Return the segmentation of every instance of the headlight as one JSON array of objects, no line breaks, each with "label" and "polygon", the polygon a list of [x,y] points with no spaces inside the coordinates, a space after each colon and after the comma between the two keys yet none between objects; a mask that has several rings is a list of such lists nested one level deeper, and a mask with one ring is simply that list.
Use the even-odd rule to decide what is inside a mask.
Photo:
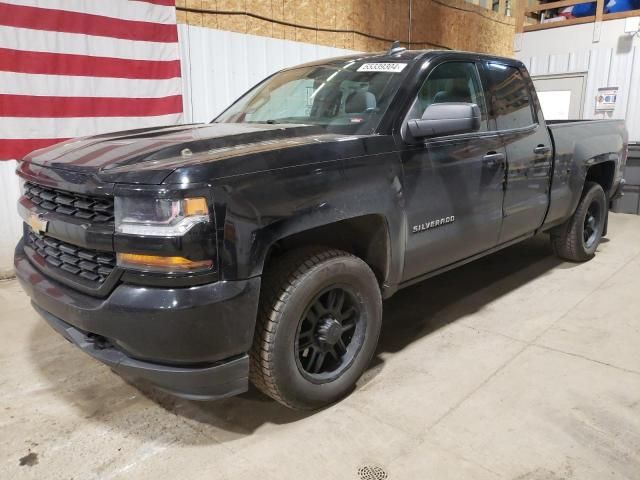
[{"label": "headlight", "polygon": [[[179,237],[184,235],[196,225],[210,222],[210,218],[206,198],[202,197],[179,199],[181,200],[149,198],[132,196],[121,197],[115,196],[115,225],[117,233],[147,237]],[[213,260],[193,260],[180,256],[168,256],[122,252],[117,252],[117,266],[129,269],[147,272],[180,273],[191,273],[211,269],[213,265]]]},{"label": "headlight", "polygon": [[201,197],[178,200],[137,197],[115,197],[115,218],[116,232],[124,234],[159,237],[173,237],[182,236],[199,223],[208,223],[210,219],[206,199]]}]

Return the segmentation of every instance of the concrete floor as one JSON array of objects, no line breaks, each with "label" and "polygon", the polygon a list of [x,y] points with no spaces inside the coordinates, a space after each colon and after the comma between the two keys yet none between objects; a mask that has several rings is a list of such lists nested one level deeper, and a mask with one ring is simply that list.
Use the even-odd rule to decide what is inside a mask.
[{"label": "concrete floor", "polygon": [[385,323],[378,355],[353,395],[328,409],[310,414],[289,411],[255,391],[219,402],[201,403],[186,401],[147,389],[138,390],[61,339],[34,313],[15,281],[0,282],[0,478],[199,479],[356,479],[358,466],[381,465],[392,479],[574,479],[640,478],[640,216],[612,215],[609,236],[593,261],[579,265],[560,262],[552,256],[545,238],[535,239],[398,293],[385,304]]}]

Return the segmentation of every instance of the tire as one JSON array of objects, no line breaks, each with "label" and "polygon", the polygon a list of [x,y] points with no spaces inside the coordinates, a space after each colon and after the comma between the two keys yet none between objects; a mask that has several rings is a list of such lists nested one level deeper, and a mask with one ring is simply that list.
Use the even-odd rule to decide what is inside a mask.
[{"label": "tire", "polygon": [[371,360],[377,345],[382,319],[382,301],[377,279],[367,264],[359,258],[344,251],[322,247],[310,247],[286,253],[275,260],[264,271],[259,310],[251,356],[250,379],[257,388],[283,405],[295,409],[316,409],[337,401],[349,393]]},{"label": "tire", "polygon": [[586,182],[581,199],[572,217],[556,231],[551,234],[551,240],[554,251],[559,258],[576,262],[583,262],[593,258],[601,240],[608,212],[606,195],[601,186],[594,182]]}]

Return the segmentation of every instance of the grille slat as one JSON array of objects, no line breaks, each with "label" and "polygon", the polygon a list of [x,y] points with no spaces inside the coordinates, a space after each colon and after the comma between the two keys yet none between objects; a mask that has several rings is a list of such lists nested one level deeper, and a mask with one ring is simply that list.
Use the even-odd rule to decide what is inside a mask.
[{"label": "grille slat", "polygon": [[56,258],[60,256],[61,254],[62,253],[58,250],[52,247],[46,247],[45,250],[46,255]]},{"label": "grille slat", "polygon": [[81,268],[85,271],[93,272],[98,269],[98,265],[92,262],[85,261],[81,261],[79,264]]},{"label": "grille slat", "polygon": [[81,277],[86,279],[90,281],[98,281],[100,278],[100,276],[96,274],[90,272],[84,271],[83,270],[80,274]]},{"label": "grille slat", "polygon": [[113,272],[113,267],[109,267],[101,266],[98,270],[98,274],[105,277],[109,275]]},{"label": "grille slat", "polygon": [[63,254],[59,257],[65,264],[75,265],[80,261],[79,258],[72,255],[64,254]]},{"label": "grille slat", "polygon": [[78,251],[78,248],[68,244],[63,244],[59,246],[59,249],[64,253],[70,255],[76,255]]},{"label": "grille slat", "polygon": [[74,215],[76,211],[75,209],[63,206],[59,206],[54,210],[58,213],[65,215],[73,216]]},{"label": "grille slat", "polygon": [[54,257],[50,256],[46,256],[45,259],[48,263],[55,267],[60,267],[62,264],[62,262]]},{"label": "grille slat", "polygon": [[71,244],[57,240],[44,234],[37,233],[32,230],[27,234],[27,244],[52,267],[94,283],[98,286],[104,282],[113,271],[116,265],[115,254],[83,249]]},{"label": "grille slat", "polygon": [[114,204],[113,199],[100,197],[93,197],[85,195],[41,186],[28,182],[25,185],[25,197],[29,199],[34,203],[44,209],[49,211],[53,211],[60,214],[85,220],[89,220],[94,223],[105,223],[114,221]]},{"label": "grille slat", "polygon": [[97,254],[98,253],[93,253],[90,251],[82,250],[77,253],[77,255],[82,259],[90,261],[94,260]]},{"label": "grille slat", "polygon": [[72,265],[71,265],[64,263],[60,268],[74,275],[76,275],[81,272],[81,269]]}]

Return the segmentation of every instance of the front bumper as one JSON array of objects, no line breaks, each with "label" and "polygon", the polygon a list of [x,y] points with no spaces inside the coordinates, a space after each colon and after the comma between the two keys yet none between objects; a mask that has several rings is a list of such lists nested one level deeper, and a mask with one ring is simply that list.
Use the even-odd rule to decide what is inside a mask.
[{"label": "front bumper", "polygon": [[17,277],[37,310],[54,329],[91,356],[110,366],[125,377],[143,379],[163,389],[183,397],[195,399],[214,399],[246,391],[248,384],[249,361],[246,354],[251,346],[256,317],[260,282],[259,277],[243,281],[215,283],[185,288],[153,288],[136,285],[119,284],[107,298],[96,298],[76,291],[46,277],[31,265],[20,242],[16,248],[14,264]]}]

